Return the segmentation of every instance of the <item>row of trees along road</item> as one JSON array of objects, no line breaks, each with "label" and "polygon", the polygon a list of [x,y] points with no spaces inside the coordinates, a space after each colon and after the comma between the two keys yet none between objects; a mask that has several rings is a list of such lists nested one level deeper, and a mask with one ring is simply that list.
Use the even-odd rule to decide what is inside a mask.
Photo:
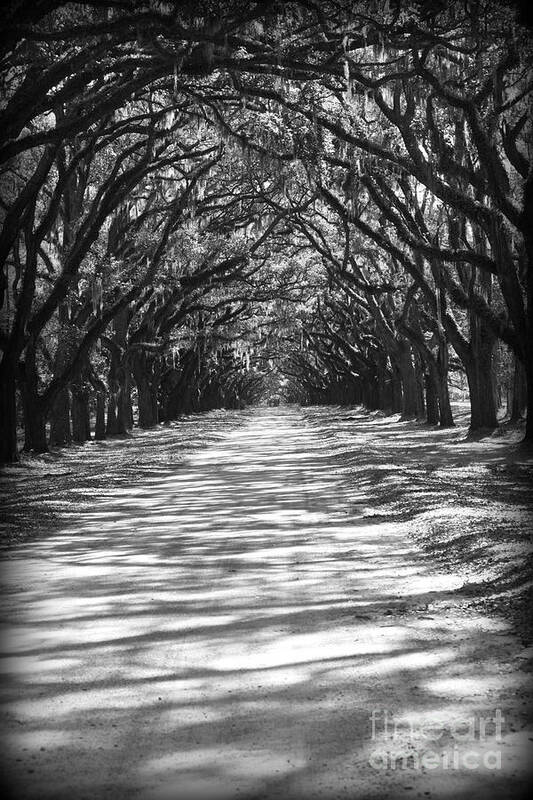
[{"label": "row of trees along road", "polygon": [[[49,0],[44,3],[11,3],[2,40],[1,210],[0,461],[17,460],[17,425],[23,415],[24,448],[38,452],[66,442],[98,437],[129,431],[136,406],[139,426],[148,427],[186,411],[244,404],[276,391],[303,402],[358,402],[452,426],[450,375],[465,374],[470,395],[472,430],[494,429],[503,386],[513,420],[525,414],[533,396],[533,182],[531,168],[531,36],[512,6],[490,0],[402,3],[384,0],[305,0],[67,3]],[[528,414],[525,438],[533,439],[533,415]]]}]

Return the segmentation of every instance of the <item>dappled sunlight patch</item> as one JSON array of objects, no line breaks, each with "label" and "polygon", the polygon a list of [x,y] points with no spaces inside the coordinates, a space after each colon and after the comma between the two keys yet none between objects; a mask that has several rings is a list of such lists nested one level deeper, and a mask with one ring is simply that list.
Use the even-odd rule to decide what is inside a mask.
[{"label": "dappled sunlight patch", "polygon": [[0,673],[5,676],[12,675],[16,676],[23,680],[25,675],[30,675],[33,682],[35,673],[37,671],[43,674],[45,681],[47,672],[51,672],[54,676],[59,672],[73,669],[80,664],[80,659],[75,658],[63,657],[56,658],[47,656],[45,654],[11,656],[3,657],[0,661]]},{"label": "dappled sunlight patch", "polygon": [[[283,769],[289,769],[284,754],[276,754],[269,751],[261,751],[243,754],[241,751],[222,745],[217,747],[205,748],[196,748],[189,750],[185,753],[180,752],[167,754],[151,760],[139,769],[143,772],[157,772],[181,768],[187,771],[194,771],[196,767],[216,766],[221,774],[234,772],[237,761],[244,755],[245,759],[244,766],[244,771],[259,776],[263,771],[265,775],[270,773],[273,766],[277,765]],[[240,768],[238,774],[242,774]]]},{"label": "dappled sunlight patch", "polygon": [[[439,715],[449,723],[456,710],[492,708],[495,700],[517,704],[525,674],[502,667],[513,648],[506,626],[467,608],[464,574],[436,563],[435,549],[421,550],[412,536],[418,521],[428,533],[444,519],[457,530],[478,524],[481,504],[474,509],[454,483],[454,467],[444,476],[436,467],[441,447],[452,448],[455,434],[415,429],[411,423],[399,423],[396,432],[387,419],[325,409],[304,411],[311,423],[304,425],[298,410],[262,411],[256,415],[230,415],[243,426],[221,439],[202,434],[202,416],[182,424],[209,446],[169,469],[152,454],[135,476],[116,443],[116,481],[107,461],[106,483],[90,505],[56,532],[15,549],[4,570],[6,634],[3,692],[9,712],[29,738],[14,739],[14,749],[39,748],[43,731],[50,729],[50,741],[67,745],[72,762],[86,777],[84,792],[94,797],[106,782],[105,759],[112,748],[152,797],[235,795],[237,785],[245,796],[271,780],[289,781],[294,773],[311,797],[318,773],[326,789],[344,791],[340,775],[353,788],[362,774],[376,778],[370,763],[370,711],[385,699],[396,714]],[[169,452],[187,439],[178,426],[153,432],[155,445]],[[128,443],[127,450],[142,462],[142,449],[150,449],[150,433]],[[465,772],[454,784],[450,799],[471,786]],[[478,480],[489,471],[471,473],[463,463],[460,481]],[[477,545],[484,550],[491,536],[478,532]],[[53,776],[53,766],[43,766],[41,782]],[[441,518],[437,508],[441,481],[443,488]],[[380,774],[378,784],[383,789],[388,779]],[[208,432],[213,418],[204,417]]]},{"label": "dappled sunlight patch", "polygon": [[[461,700],[466,697],[472,698],[486,696],[487,693],[496,692],[501,688],[501,676],[497,674],[486,673],[468,676],[463,674],[436,679],[429,678],[422,683],[425,690],[440,697],[452,697]],[[520,685],[522,679],[521,676],[509,674],[506,678],[506,685],[508,690]]]},{"label": "dappled sunlight patch", "polygon": [[[353,435],[351,450],[340,457],[340,476],[345,490],[353,493],[353,509],[364,518],[405,526],[406,535],[422,546],[430,559],[440,561],[446,571],[461,576],[463,584],[473,598],[477,595],[491,598],[491,606],[507,614],[511,613],[528,638],[532,635],[527,595],[533,561],[529,531],[533,529],[533,461],[512,447],[520,432],[507,432],[475,441],[467,440],[468,413],[457,408],[457,428],[439,430],[412,422],[355,411],[347,416],[345,409],[305,409],[306,417],[319,428],[324,425],[335,448]],[[510,592],[518,601],[509,606],[501,601]]]},{"label": "dappled sunlight patch", "polygon": [[52,750],[66,746],[70,744],[73,737],[71,732],[67,730],[55,730],[50,727],[43,727],[36,730],[26,731],[17,731],[10,735],[10,741],[9,746],[15,750],[23,750],[24,748],[34,750]]},{"label": "dappled sunlight patch", "polygon": [[258,747],[251,750],[221,744],[210,748],[191,747],[185,752],[173,752],[148,760],[139,767],[139,775],[158,776],[158,787],[151,792],[152,800],[173,800],[177,795],[197,800],[204,800],[207,795],[214,800],[234,794],[235,781],[239,784],[237,794],[258,788],[264,779],[270,776],[281,776],[304,766],[307,760],[301,755],[287,758],[287,753]]},{"label": "dappled sunlight patch", "polygon": [[[421,650],[396,654],[392,653],[376,660],[359,665],[353,677],[376,676],[382,676],[393,675],[399,671],[414,671],[434,668],[452,661],[456,656],[452,648],[433,651]],[[388,642],[384,642],[382,648],[368,649],[365,653],[390,653]]]},{"label": "dappled sunlight patch", "polygon": [[[232,669],[249,670],[278,668],[286,665],[299,663],[311,665],[319,665],[324,662],[358,658],[369,654],[390,652],[395,648],[400,648],[409,637],[409,632],[404,626],[398,625],[383,628],[359,623],[351,627],[334,630],[325,630],[303,634],[293,631],[270,633],[263,642],[256,637],[251,648],[244,642],[236,648],[235,652],[226,652],[215,643],[222,655],[217,660],[217,668],[223,671]],[[356,674],[360,666],[355,662],[353,668]],[[430,658],[438,654],[429,652]]]},{"label": "dappled sunlight patch", "polygon": [[430,572],[426,575],[414,575],[407,580],[403,580],[400,573],[394,587],[399,594],[418,595],[438,594],[442,592],[449,591],[459,588],[463,583],[462,577],[451,574]]},{"label": "dappled sunlight patch", "polygon": [[[38,456],[22,455],[22,464],[5,468],[0,483],[0,494],[3,504],[3,521],[0,527],[1,542],[5,544],[23,540],[30,534],[47,534],[73,515],[79,517],[79,511],[93,505],[109,492],[118,495],[122,492],[132,491],[132,485],[141,488],[152,472],[154,482],[158,483],[168,475],[174,477],[188,453],[222,439],[233,427],[240,425],[249,412],[231,411],[220,414],[217,410],[201,414],[184,415],[173,422],[148,431],[136,429],[127,437],[110,438],[104,441],[91,441],[82,446],[63,448]],[[191,436],[191,431],[198,431],[198,436]]]}]

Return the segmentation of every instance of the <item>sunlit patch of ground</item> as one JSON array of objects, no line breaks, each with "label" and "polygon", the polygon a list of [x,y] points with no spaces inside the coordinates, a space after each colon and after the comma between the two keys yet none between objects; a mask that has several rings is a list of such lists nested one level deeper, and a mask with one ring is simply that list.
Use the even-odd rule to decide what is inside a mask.
[{"label": "sunlit patch of ground", "polygon": [[148,431],[134,429],[130,436],[112,437],[104,441],[92,441],[85,444],[53,449],[50,453],[37,456],[23,453],[19,464],[2,468],[0,475],[0,502],[3,510],[0,519],[0,549],[61,526],[81,509],[89,508],[101,491],[143,481],[154,475],[157,480],[173,472],[189,453],[221,439],[227,431],[242,423],[242,418],[251,412],[215,411],[202,414],[183,415],[176,421]]},{"label": "sunlit patch of ground", "polygon": [[444,430],[379,414],[368,414],[359,409],[335,408],[306,410],[306,417],[324,433],[329,446],[337,454],[338,473],[353,489],[354,508],[368,518],[406,522],[408,532],[432,559],[447,571],[461,577],[468,604],[503,613],[513,621],[524,641],[532,641],[533,595],[533,460],[516,447],[522,432],[513,428],[473,442],[467,438],[468,416],[459,404],[455,408],[456,428]]},{"label": "sunlit patch of ground", "polygon": [[[424,542],[431,525],[478,524],[501,503],[521,514],[521,493],[496,495],[506,443],[496,441],[488,470],[481,469],[483,443],[464,443],[461,431],[441,432],[352,410],[279,408],[198,417],[125,440],[63,452],[52,464],[71,481],[54,496],[52,472],[37,479],[38,462],[11,470],[7,485],[29,497],[26,511],[39,516],[45,497],[55,515],[51,529],[41,517],[32,536],[7,548],[3,564],[1,692],[3,706],[4,774],[18,800],[131,800],[227,799],[272,800],[422,797],[481,800],[521,797],[530,776],[529,674],[524,669],[528,655],[506,617],[471,604],[482,596],[472,578],[481,569],[474,546],[469,543],[468,575],[453,566],[441,533],[432,533],[431,547]],[[510,554],[488,532],[488,543],[503,565]],[[89,485],[90,504],[77,505],[75,497]]]}]

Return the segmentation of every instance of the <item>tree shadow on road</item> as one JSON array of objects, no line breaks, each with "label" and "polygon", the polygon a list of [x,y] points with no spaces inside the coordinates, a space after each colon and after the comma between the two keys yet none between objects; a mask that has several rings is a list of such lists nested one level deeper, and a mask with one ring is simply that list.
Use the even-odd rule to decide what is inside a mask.
[{"label": "tree shadow on road", "polygon": [[[515,644],[504,622],[477,614],[461,606],[461,579],[437,569],[406,536],[406,521],[368,518],[353,509],[351,491],[331,446],[305,428],[283,429],[283,416],[272,416],[281,426],[282,449],[260,439],[258,429],[240,430],[192,458],[186,468],[149,476],[132,486],[110,486],[63,531],[18,547],[4,567],[4,613],[9,622],[3,639],[7,746],[11,759],[7,774],[19,798],[202,798],[393,797],[413,791],[445,797],[518,797],[528,777],[523,745],[524,674],[515,668]],[[488,748],[501,750],[503,770],[458,768],[423,771],[414,761],[429,750],[448,755],[467,746],[481,761]],[[495,742],[495,730],[461,741],[456,727],[469,719],[492,718],[498,708],[503,712],[502,742]],[[409,755],[401,768],[381,767],[377,752]],[[441,726],[442,734],[433,740],[420,735],[420,725]],[[396,729],[385,731],[385,712]]]}]

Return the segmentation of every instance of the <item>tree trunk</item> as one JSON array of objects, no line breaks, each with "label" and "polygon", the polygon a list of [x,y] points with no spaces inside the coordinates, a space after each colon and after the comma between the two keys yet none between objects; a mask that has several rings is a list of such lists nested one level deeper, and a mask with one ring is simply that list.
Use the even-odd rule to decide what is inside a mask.
[{"label": "tree trunk", "polygon": [[43,453],[48,452],[48,448],[46,432],[46,416],[39,402],[25,392],[24,397],[25,437],[24,450],[39,453]]},{"label": "tree trunk", "polygon": [[399,360],[399,368],[402,386],[402,419],[416,418],[419,414],[419,404],[417,380],[410,347],[405,341],[401,346],[401,352]]},{"label": "tree trunk", "polygon": [[428,423],[432,425],[438,424],[440,419],[438,397],[438,391],[435,379],[435,376],[431,370],[429,370],[424,374],[425,387],[426,409],[426,418]]},{"label": "tree trunk", "polygon": [[157,424],[158,420],[157,413],[157,408],[154,399],[154,394],[148,380],[143,377],[136,378],[138,394],[139,427],[146,429],[153,427]]},{"label": "tree trunk", "polygon": [[[70,393],[67,386],[58,392],[53,402],[50,415],[51,426],[50,431],[50,444],[62,446],[70,444],[72,440],[70,418]],[[69,324],[70,326],[68,305],[63,301],[58,310],[59,325],[64,329],[64,333],[60,330],[54,365],[54,378],[61,374],[68,362],[72,344],[68,336]]]},{"label": "tree trunk", "polygon": [[495,336],[484,321],[471,314],[470,319],[471,341],[471,357],[466,359],[465,365],[470,394],[471,412],[470,430],[473,432],[486,429],[493,430],[498,427],[497,411],[494,394],[493,367],[493,353],[495,342]]},{"label": "tree trunk", "polygon": [[492,364],[493,395],[497,414],[502,407],[502,389],[500,380],[501,366],[501,357],[500,348],[496,342],[493,349]]},{"label": "tree trunk", "polygon": [[107,406],[107,412],[106,435],[111,436],[118,434],[117,409],[117,399],[116,395],[110,387]]},{"label": "tree trunk", "polygon": [[112,347],[108,381],[110,391],[108,403],[107,435],[122,435],[127,434],[133,425],[131,402],[131,376],[128,356],[124,355],[123,348]]},{"label": "tree trunk", "polygon": [[470,432],[486,430],[494,430],[498,425],[496,409],[494,399],[492,373],[492,352],[496,338],[493,333],[484,322],[470,313],[470,343],[458,332],[455,326],[447,323],[447,330],[450,341],[465,369],[469,389],[471,412]]},{"label": "tree trunk", "polygon": [[132,368],[135,381],[137,386],[139,418],[139,427],[145,429],[153,427],[158,424],[158,392],[160,376],[160,371],[157,366],[153,357],[143,352],[136,352],[132,359]]},{"label": "tree trunk", "polygon": [[53,404],[50,416],[51,421],[50,436],[50,445],[61,446],[70,444],[72,440],[70,421],[70,394],[68,389],[64,388],[58,392]]},{"label": "tree trunk", "polygon": [[100,390],[96,395],[96,417],[94,435],[95,440],[104,440],[106,436],[105,409],[105,394]]},{"label": "tree trunk", "polygon": [[364,386],[363,404],[365,405],[368,410],[376,410],[379,406],[379,389],[377,379],[375,375],[367,374]]},{"label": "tree trunk", "polygon": [[154,425],[158,424],[159,420],[159,406],[158,402],[159,386],[159,378],[154,377],[151,383],[151,390],[152,412],[152,418],[154,421]]},{"label": "tree trunk", "polygon": [[481,430],[494,430],[498,425],[496,409],[494,400],[490,353],[486,352],[468,360],[465,365],[470,395],[471,413],[470,432]]},{"label": "tree trunk", "polygon": [[525,344],[525,370],[526,376],[527,410],[526,428],[524,440],[524,444],[528,447],[533,446],[533,227],[531,222],[533,218],[533,170],[530,169],[526,182],[524,194],[524,202],[522,214],[522,228],[527,262],[525,266],[526,297]]},{"label": "tree trunk", "polygon": [[131,430],[133,419],[131,403],[131,375],[127,357],[119,370],[118,377],[119,387],[117,399],[117,432],[121,434],[126,434]]},{"label": "tree trunk", "polygon": [[[427,420],[433,424],[438,424],[442,428],[453,427],[454,424],[449,395],[448,378],[448,356],[446,343],[441,343],[437,356],[429,352],[425,360],[427,372],[425,375],[426,415]],[[431,402],[432,407],[428,408]]]},{"label": "tree trunk", "polygon": [[420,419],[424,418],[426,408],[425,405],[425,389],[424,372],[422,360],[418,354],[413,354],[417,392],[417,408],[416,417]]},{"label": "tree trunk", "polygon": [[88,390],[84,387],[75,387],[72,393],[72,440],[78,443],[83,443],[91,439],[90,422],[89,401]]},{"label": "tree trunk", "polygon": [[378,388],[377,405],[380,410],[385,410],[390,407],[389,375],[383,358],[380,358],[377,367],[377,384]]},{"label": "tree trunk", "polygon": [[398,366],[394,363],[391,362],[392,374],[391,384],[392,388],[392,413],[401,413],[403,405],[402,386],[401,377]]},{"label": "tree trunk", "polygon": [[[526,375],[527,399],[527,409],[526,430],[523,442],[529,446],[533,446],[533,343],[528,341],[526,345],[526,363],[525,367]],[[529,326],[530,330],[528,336],[529,338],[533,338],[533,318]],[[531,304],[533,311],[533,299],[532,297]],[[529,268],[533,272],[533,266]]]},{"label": "tree trunk", "polygon": [[108,385],[109,389],[107,415],[106,433],[109,437],[120,433],[118,422],[118,396],[120,387],[119,382],[120,358],[118,349],[113,347],[110,351],[110,363],[108,377]]},{"label": "tree trunk", "polygon": [[38,391],[39,385],[36,358],[35,342],[32,336],[26,348],[25,357],[24,380],[22,390],[24,417],[24,431],[25,437],[24,450],[39,453],[43,453],[48,451],[46,431],[46,415],[40,400]]},{"label": "tree trunk", "polygon": [[449,394],[448,375],[448,350],[447,343],[441,341],[436,359],[437,381],[437,386],[439,413],[439,426],[442,428],[453,427],[454,423]]},{"label": "tree trunk", "polygon": [[507,410],[510,415],[510,421],[516,423],[523,419],[525,415],[527,407],[527,397],[526,374],[524,366],[520,360],[515,357],[514,362],[513,380],[512,387],[511,401]]},{"label": "tree trunk", "polygon": [[110,389],[107,428],[107,435],[123,435],[128,433],[133,426],[133,417],[131,401],[131,379],[130,356],[128,352],[128,345],[127,336],[130,312],[127,308],[121,310],[113,321],[113,332],[111,341],[106,343],[110,353],[110,362],[108,380],[109,391]]},{"label": "tree trunk", "polygon": [[10,362],[2,364],[0,371],[0,463],[12,463],[18,461],[17,432],[16,384],[16,370]]}]

